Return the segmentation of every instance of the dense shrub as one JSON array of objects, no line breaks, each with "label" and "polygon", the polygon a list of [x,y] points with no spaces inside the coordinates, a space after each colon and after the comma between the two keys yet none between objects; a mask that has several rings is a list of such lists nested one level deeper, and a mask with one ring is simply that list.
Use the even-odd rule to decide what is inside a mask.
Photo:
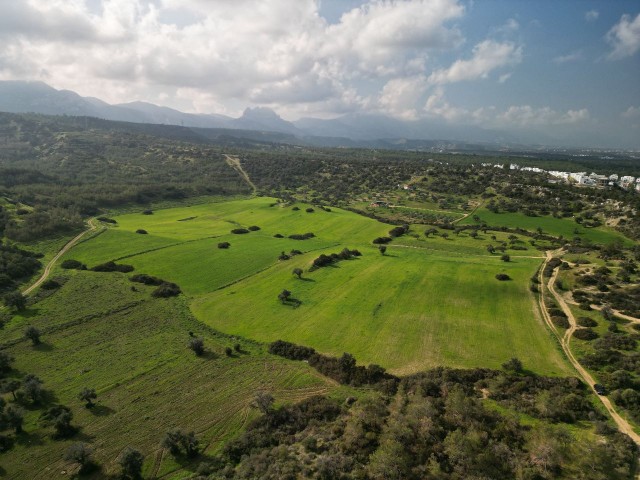
[{"label": "dense shrub", "polygon": [[298,345],[285,341],[279,340],[269,344],[269,353],[293,360],[308,360],[316,351],[312,348]]},{"label": "dense shrub", "polygon": [[590,341],[595,339],[599,337],[599,335],[591,328],[577,328],[574,333],[573,336],[581,340]]},{"label": "dense shrub", "polygon": [[375,244],[386,244],[392,241],[392,238],[390,237],[376,237],[378,238],[374,239],[372,243]]},{"label": "dense shrub", "polygon": [[283,238],[285,237],[281,234],[278,233],[274,235],[274,238]]},{"label": "dense shrub", "polygon": [[511,280],[511,278],[509,275],[502,273],[498,274],[496,274],[495,278],[500,281],[504,281]]},{"label": "dense shrub", "polygon": [[146,230],[142,229],[137,229],[135,233],[140,234],[148,234],[148,232]]},{"label": "dense shrub", "polygon": [[145,274],[137,274],[130,277],[130,281],[147,285],[158,286],[165,282],[160,278]]},{"label": "dense shrub", "polygon": [[152,292],[152,297],[163,298],[170,297],[180,295],[181,291],[180,287],[177,284],[169,282],[163,282],[159,287]]},{"label": "dense shrub", "polygon": [[227,249],[229,248],[231,244],[228,242],[221,242],[216,246],[220,249]]},{"label": "dense shrub", "polygon": [[308,213],[311,213],[315,211],[313,208],[309,207],[304,210]]},{"label": "dense shrub", "polygon": [[296,240],[305,240],[316,237],[314,233],[308,232],[309,233],[301,234],[293,234],[288,236],[288,238]]},{"label": "dense shrub", "polygon": [[390,237],[399,237],[403,235],[409,231],[409,227],[408,225],[404,225],[402,226],[398,226],[392,229],[388,232]]},{"label": "dense shrub", "polygon": [[245,234],[249,233],[249,230],[244,228],[238,228],[231,230],[231,233],[236,234]]},{"label": "dense shrub", "polygon": [[248,229],[250,231],[259,231],[261,228],[259,226],[255,226],[256,225],[252,226],[249,226]]},{"label": "dense shrub", "polygon": [[566,329],[570,327],[570,323],[566,317],[558,316],[552,316],[551,319],[554,325],[557,327],[561,328]]},{"label": "dense shrub", "polygon": [[589,317],[583,316],[581,316],[576,319],[577,326],[578,325],[582,327],[594,327],[598,326],[598,322],[595,320]]},{"label": "dense shrub", "polygon": [[91,271],[98,272],[115,272],[128,273],[134,270],[134,266],[123,264],[117,264],[112,261],[110,261],[103,264],[100,264],[90,269]]},{"label": "dense shrub", "polygon": [[61,264],[61,268],[66,269],[86,270],[87,269],[86,265],[83,264],[79,261],[71,259],[66,259],[68,260],[64,260]]},{"label": "dense shrub", "polygon": [[97,221],[98,220],[102,222],[112,224],[117,224],[117,221],[113,219],[107,217],[101,216],[102,217],[97,217]]},{"label": "dense shrub", "polygon": [[46,290],[53,290],[57,289],[61,287],[61,284],[57,281],[53,279],[44,282],[40,287]]}]

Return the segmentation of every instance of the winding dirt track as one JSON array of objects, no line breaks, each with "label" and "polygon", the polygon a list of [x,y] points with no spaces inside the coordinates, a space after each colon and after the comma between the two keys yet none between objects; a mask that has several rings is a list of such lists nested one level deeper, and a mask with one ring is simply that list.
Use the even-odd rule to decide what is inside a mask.
[{"label": "winding dirt track", "polygon": [[[555,269],[551,277],[546,285],[548,290],[552,295],[569,320],[570,326],[562,337],[558,334],[544,305],[543,294],[540,295],[540,308],[546,323],[547,323],[558,339],[565,354],[571,363],[583,379],[601,401],[616,424],[620,432],[627,435],[640,447],[640,436],[636,433],[628,422],[618,414],[611,402],[606,396],[598,395],[593,388],[595,381],[591,375],[580,364],[573,354],[570,348],[570,342],[577,325],[575,318],[563,297],[557,293],[554,286],[558,273],[558,269]],[[544,285],[543,271],[549,261],[553,256],[553,251],[547,251],[545,259],[539,273],[541,285]]]},{"label": "winding dirt track", "polygon": [[79,240],[89,233],[97,229],[97,226],[93,223],[93,219],[87,220],[88,228],[69,241],[64,246],[50,261],[46,266],[41,276],[30,286],[21,293],[26,296],[42,284],[48,277],[54,265],[65,253],[78,243]]}]

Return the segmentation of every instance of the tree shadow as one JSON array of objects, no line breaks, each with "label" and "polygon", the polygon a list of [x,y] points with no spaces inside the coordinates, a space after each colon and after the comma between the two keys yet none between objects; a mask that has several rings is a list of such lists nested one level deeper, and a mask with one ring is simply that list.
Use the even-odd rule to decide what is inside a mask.
[{"label": "tree shadow", "polygon": [[24,431],[15,435],[15,443],[24,446],[33,446],[35,445],[40,446],[45,444],[43,439],[40,435],[30,432],[26,432]]},{"label": "tree shadow", "polygon": [[300,277],[299,280],[307,282],[315,282],[315,280],[307,277]]},{"label": "tree shadow", "polygon": [[283,301],[283,305],[287,305],[290,306],[295,309],[296,308],[297,308],[304,303],[300,300],[295,298],[289,297],[284,303]]},{"label": "tree shadow", "polygon": [[97,416],[108,416],[116,412],[115,411],[115,410],[105,405],[97,405],[97,404],[92,407],[87,409],[92,415]]},{"label": "tree shadow", "polygon": [[398,258],[398,255],[390,254],[391,253],[386,253],[382,255],[383,257]]},{"label": "tree shadow", "polygon": [[36,351],[47,352],[54,350],[55,348],[52,344],[45,342],[40,342],[39,344],[35,345],[32,346],[32,349]]},{"label": "tree shadow", "polygon": [[208,360],[214,360],[219,358],[221,356],[212,351],[207,349],[203,354],[198,357],[201,358]]},{"label": "tree shadow", "polygon": [[15,312],[15,315],[18,315],[24,318],[31,318],[36,317],[40,315],[40,309],[38,308],[25,308],[25,309]]}]

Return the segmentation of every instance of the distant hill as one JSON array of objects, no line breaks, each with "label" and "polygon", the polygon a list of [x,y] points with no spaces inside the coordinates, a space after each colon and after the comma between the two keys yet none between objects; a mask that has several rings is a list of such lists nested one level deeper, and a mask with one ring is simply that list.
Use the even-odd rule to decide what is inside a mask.
[{"label": "distant hill", "polygon": [[410,149],[437,148],[444,145],[448,148],[467,148],[470,144],[478,150],[529,145],[574,145],[595,144],[609,146],[615,139],[605,138],[597,132],[582,132],[571,137],[554,138],[532,129],[509,132],[469,125],[453,125],[431,119],[405,121],[378,114],[354,113],[331,119],[303,118],[293,122],[286,121],[271,109],[263,107],[247,108],[239,118],[216,114],[198,114],[186,113],[170,108],[139,101],[115,105],[111,105],[97,98],[83,97],[72,91],[56,89],[42,82],[2,81],[0,85],[0,111],[15,113],[37,113],[53,115],[87,116],[110,120],[150,124],[174,125],[204,129],[221,129],[225,131],[209,132],[206,137],[226,135],[253,140],[327,147],[356,147]]}]

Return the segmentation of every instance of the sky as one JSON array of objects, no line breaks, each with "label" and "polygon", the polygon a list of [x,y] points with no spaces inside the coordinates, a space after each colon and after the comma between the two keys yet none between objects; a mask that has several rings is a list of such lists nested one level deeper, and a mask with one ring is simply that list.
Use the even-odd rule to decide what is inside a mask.
[{"label": "sky", "polygon": [[145,101],[189,112],[239,116],[246,107],[268,106],[290,121],[303,117],[332,118],[351,113],[382,114],[405,120],[430,119],[454,125],[473,125],[506,130],[531,129],[542,132],[591,132],[620,139],[621,144],[640,146],[640,2],[636,0],[369,0],[0,0],[0,80],[38,80],[112,103]]}]

